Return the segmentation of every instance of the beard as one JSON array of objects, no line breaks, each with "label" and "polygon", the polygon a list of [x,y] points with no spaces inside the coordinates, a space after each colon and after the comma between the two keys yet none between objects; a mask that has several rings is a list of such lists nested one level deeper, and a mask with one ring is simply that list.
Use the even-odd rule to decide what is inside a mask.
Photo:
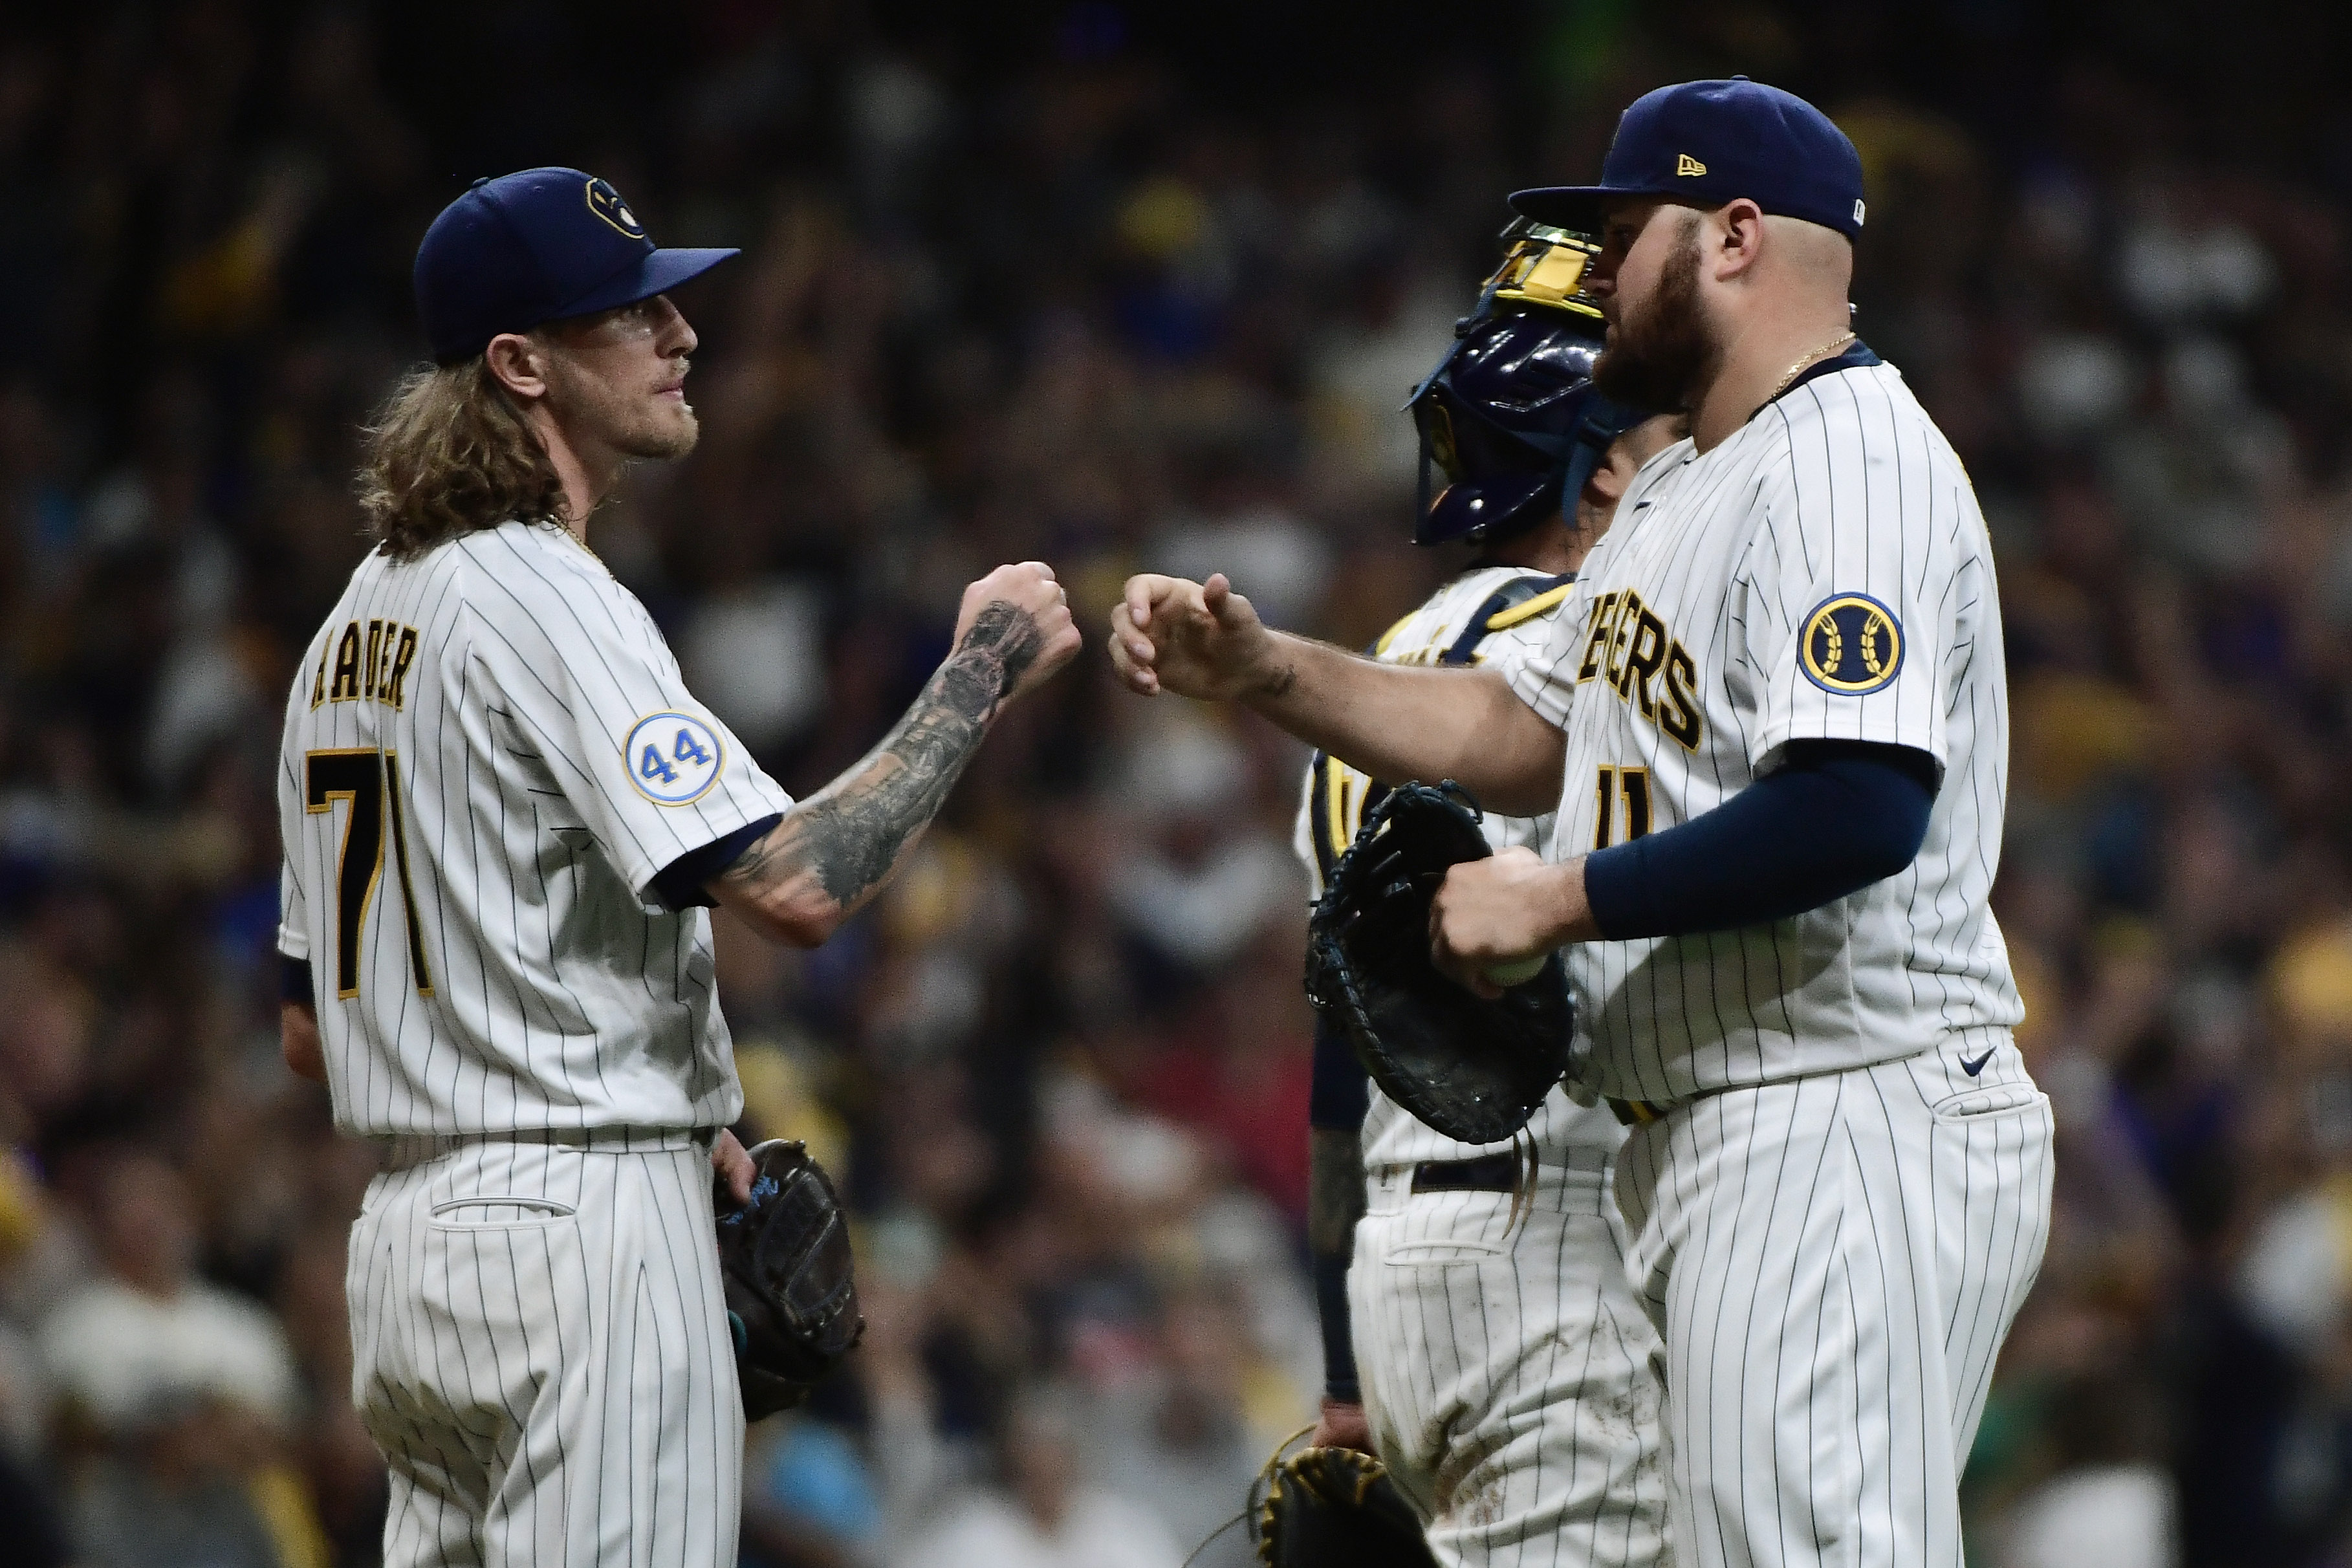
[{"label": "beard", "polygon": [[1720,359],[1721,349],[1699,301],[1697,279],[1700,259],[1697,215],[1687,216],[1675,249],[1662,268],[1656,291],[1638,316],[1622,306],[1609,342],[1593,367],[1595,389],[1613,400],[1653,414],[1687,412],[1696,393],[1710,380]]},{"label": "beard", "polygon": [[698,439],[698,423],[690,405],[675,405],[624,390],[599,377],[583,373],[558,355],[548,370],[552,405],[562,422],[583,436],[630,459],[674,460],[690,454]]}]

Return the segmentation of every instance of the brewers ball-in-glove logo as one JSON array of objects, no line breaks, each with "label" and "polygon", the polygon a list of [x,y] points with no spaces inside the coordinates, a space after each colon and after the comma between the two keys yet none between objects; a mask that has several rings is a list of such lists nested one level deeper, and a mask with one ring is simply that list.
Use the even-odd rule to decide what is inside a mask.
[{"label": "brewers ball-in-glove logo", "polygon": [[614,186],[601,177],[589,180],[586,189],[587,204],[593,212],[627,237],[641,240],[646,237],[646,231],[629,206]]},{"label": "brewers ball-in-glove logo", "polygon": [[705,721],[688,715],[667,711],[651,715],[637,721],[624,744],[623,754],[633,785],[645,796],[663,805],[685,805],[698,799],[716,784],[723,766],[724,750],[714,730]]},{"label": "brewers ball-in-glove logo", "polygon": [[1845,594],[1825,600],[1804,619],[1800,655],[1801,665],[1809,679],[1825,690],[1840,695],[1864,696],[1891,685],[1899,671],[1905,653],[1904,636],[1898,620],[1884,605],[1864,595]]}]

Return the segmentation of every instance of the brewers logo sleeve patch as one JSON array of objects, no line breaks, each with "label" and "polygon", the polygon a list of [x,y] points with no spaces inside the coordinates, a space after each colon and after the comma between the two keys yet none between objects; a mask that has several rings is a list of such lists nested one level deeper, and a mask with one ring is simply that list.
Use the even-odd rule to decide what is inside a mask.
[{"label": "brewers logo sleeve patch", "polygon": [[[1672,1552],[1685,1568],[1964,1568],[1958,1489],[1998,1350],[2037,1273],[2049,1233],[2054,1122],[2011,1035],[2023,1014],[1990,895],[2001,848],[2008,748],[2005,662],[1991,544],[1967,473],[1908,386],[1796,272],[1743,274],[1754,331],[1685,381],[1696,434],[1646,462],[1579,574],[1580,612],[1510,678],[1515,691],[1563,732],[1565,772],[1552,859],[1592,854],[1610,903],[1618,868],[1671,862],[1667,836],[1682,847],[1760,820],[1737,797],[1803,800],[1804,775],[1856,763],[1902,795],[1902,853],[1873,856],[1841,895],[1778,863],[1736,927],[1694,907],[1639,921],[1653,935],[1574,943],[1567,961],[1591,1082],[1633,1128],[1613,1175],[1633,1283],[1664,1346]],[[1735,77],[1661,86],[1624,110],[1597,184],[1519,192],[1513,205],[1541,222],[1594,216],[1609,202],[1687,189],[1698,208],[1610,218],[1630,247],[1616,275],[1618,306],[1704,326],[1703,297],[1680,289],[1653,237],[1768,258],[1796,230],[1825,258],[1859,237],[1864,211],[1862,155],[1828,116],[1784,89]],[[1743,420],[1740,374],[1780,377]],[[1661,835],[1649,849],[1612,852],[1644,831]],[[1789,226],[1750,225],[1740,201]]]},{"label": "brewers logo sleeve patch", "polygon": [[1904,645],[1900,624],[1886,607],[1864,595],[1840,595],[1823,602],[1804,617],[1799,641],[1799,660],[1808,678],[1825,690],[1838,695],[1864,696],[1890,686],[1902,666]]},{"label": "brewers logo sleeve patch", "polygon": [[1689,821],[1775,769],[1791,740],[1864,741],[1907,747],[1932,758],[1941,775],[1921,854],[1907,871],[1791,920],[1726,932],[1576,945],[1566,952],[1597,1089],[1625,1100],[1668,1103],[1698,1092],[1892,1059],[1957,1041],[1969,1057],[2003,1041],[2022,1013],[1987,899],[1997,859],[2007,760],[2007,708],[1997,595],[1985,526],[1963,469],[1895,370],[1864,353],[1851,367],[1804,381],[1703,458],[1685,440],[1645,464],[1579,577],[1579,604],[1541,652],[1509,672],[1515,690],[1565,731],[1567,758],[1554,859]]},{"label": "brewers logo sleeve patch", "polygon": [[2047,1234],[2053,1121],[2010,1036],[2022,1013],[1988,898],[2000,848],[2008,712],[1996,585],[1984,523],[1959,463],[1895,370],[1859,347],[1807,377],[1704,455],[1685,440],[1645,464],[1579,578],[1579,603],[1541,653],[1509,673],[1515,690],[1565,731],[1566,774],[1551,857],[1559,860],[1706,814],[1780,765],[1791,742],[1869,742],[1923,752],[1939,774],[1922,846],[1908,868],[1802,915],[1737,930],[1571,946],[1569,966],[1596,1086],[1637,1121],[1614,1176],[1635,1284],[1664,1345],[1675,1554],[1695,1568],[1844,1563],[1870,1568],[1958,1568],[1957,1479],[1979,1417],[1994,1354],[2039,1266]]}]

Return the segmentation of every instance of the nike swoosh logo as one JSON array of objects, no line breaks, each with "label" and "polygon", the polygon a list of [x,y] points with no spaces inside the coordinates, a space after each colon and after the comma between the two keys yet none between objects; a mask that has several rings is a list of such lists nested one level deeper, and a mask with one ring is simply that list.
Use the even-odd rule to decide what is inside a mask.
[{"label": "nike swoosh logo", "polygon": [[1965,1073],[1972,1078],[1979,1075],[1984,1067],[1998,1047],[1994,1047],[1988,1050],[1972,1062],[1963,1058],[1960,1064]]}]

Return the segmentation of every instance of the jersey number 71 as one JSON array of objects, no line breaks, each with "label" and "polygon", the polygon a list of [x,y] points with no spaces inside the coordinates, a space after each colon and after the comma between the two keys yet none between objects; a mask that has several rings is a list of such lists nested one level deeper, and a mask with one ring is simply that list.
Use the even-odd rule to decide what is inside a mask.
[{"label": "jersey number 71", "polygon": [[393,849],[401,885],[412,973],[417,993],[430,997],[433,991],[412,885],[397,772],[397,753],[369,748],[312,750],[305,757],[305,805],[310,814],[328,813],[339,800],[349,807],[337,862],[336,945],[336,994],[340,999],[357,996],[360,934],[383,868],[385,821],[389,818]]}]

